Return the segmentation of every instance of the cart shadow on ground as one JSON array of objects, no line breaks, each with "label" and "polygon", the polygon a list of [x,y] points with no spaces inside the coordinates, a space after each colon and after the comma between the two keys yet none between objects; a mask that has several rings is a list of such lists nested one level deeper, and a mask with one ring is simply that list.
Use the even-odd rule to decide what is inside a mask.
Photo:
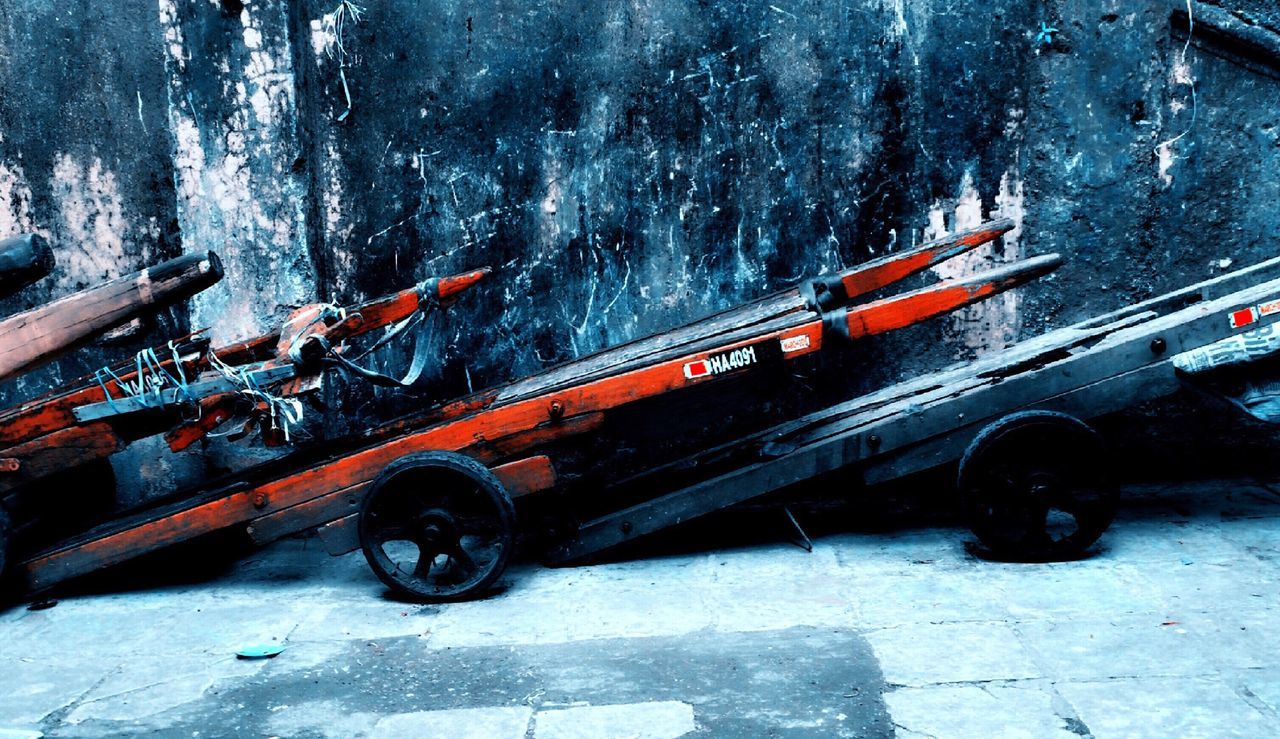
[{"label": "cart shadow on ground", "polygon": [[[927,529],[964,530],[964,559],[1004,562],[988,553],[967,530],[948,475],[934,471],[870,489],[858,489],[856,482],[838,475],[703,517],[620,546],[568,567],[676,557],[789,543],[802,552],[810,544],[820,548],[825,537],[844,535],[908,536]],[[62,598],[202,587],[247,568],[256,571],[252,578],[265,585],[306,582],[313,574],[305,567],[273,565],[270,549],[258,548],[239,532],[226,530],[85,576],[38,595],[23,595],[0,605],[0,610]],[[1206,480],[1150,481],[1124,484],[1116,521],[1169,527],[1169,536],[1176,538],[1181,527],[1267,515],[1267,508],[1280,502],[1280,481],[1250,479],[1238,481]],[[1077,559],[1124,555],[1115,549],[1106,535]],[[507,576],[486,593],[486,597],[499,597],[508,589],[520,589],[519,579]],[[512,561],[537,565],[539,554],[526,548]],[[381,596],[390,601],[401,600],[388,590]],[[954,559],[958,553],[939,553]]]}]

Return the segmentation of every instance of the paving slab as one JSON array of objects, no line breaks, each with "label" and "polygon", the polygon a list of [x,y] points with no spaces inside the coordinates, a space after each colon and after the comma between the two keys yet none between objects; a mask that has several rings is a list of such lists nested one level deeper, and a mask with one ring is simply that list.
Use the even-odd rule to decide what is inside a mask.
[{"label": "paving slab", "polygon": [[457,709],[393,714],[379,719],[368,735],[373,739],[402,739],[406,737],[448,737],[452,739],[525,739],[533,712],[530,707],[493,707],[489,708]]},{"label": "paving slab", "polygon": [[900,737],[953,737],[957,739],[988,739],[995,736],[1004,739],[1077,739],[1080,735],[1079,724],[1074,716],[1063,717],[1055,708],[1055,699],[1047,686],[1004,687],[996,685],[962,685],[894,689],[887,693],[885,699]]},{"label": "paving slab", "polygon": [[1157,616],[1139,616],[1121,614],[1111,618],[1029,622],[1020,623],[1016,627],[1018,633],[1048,674],[1058,678],[1078,680],[1130,677],[1196,676],[1217,673],[1216,653],[1223,641],[1211,637],[1216,629],[1207,624],[1188,625]]},{"label": "paving slab", "polygon": [[626,737],[630,739],[676,739],[696,731],[693,707],[687,703],[676,701],[658,701],[630,704],[573,707],[540,711],[537,715],[533,733],[535,739],[594,739],[607,736]]},{"label": "paving slab", "polygon": [[1170,737],[1236,737],[1251,739],[1275,735],[1277,724],[1274,716],[1265,714],[1251,705],[1226,682],[1215,678],[1141,678],[1085,682],[1060,682],[1055,687],[1070,703],[1095,739],[1166,739]]},{"label": "paving slab", "polygon": [[88,664],[72,655],[47,655],[43,657],[0,661],[0,726],[38,726],[53,714],[72,705],[114,670],[116,664],[106,663]]},{"label": "paving slab", "polygon": [[[717,550],[654,550],[645,558],[557,570],[518,562],[487,601],[423,606],[390,599],[358,553],[331,559],[309,538],[286,540],[224,567],[186,578],[147,579],[144,569],[98,581],[43,611],[0,609],[0,729],[57,736],[183,735],[325,737],[432,734],[616,736],[619,732],[729,736],[1265,736],[1280,719],[1280,509],[1274,489],[1255,482],[1153,485],[1130,494],[1114,527],[1090,556],[1071,562],[1028,565],[986,561],[974,555],[963,528],[904,519],[897,530],[820,536],[811,555],[773,533],[756,542]],[[285,647],[275,659],[249,662],[233,658],[238,649],[261,642]]]},{"label": "paving slab", "polygon": [[975,623],[911,624],[872,631],[866,635],[880,661],[887,682],[894,685],[915,686],[943,683],[974,682],[1042,677],[1042,673],[1009,623]]},{"label": "paving slab", "polygon": [[1271,715],[1276,722],[1280,724],[1280,668],[1271,668],[1242,671],[1226,678],[1229,683],[1238,686],[1237,690],[1245,696],[1247,700],[1251,698],[1257,701],[1253,705],[1263,713]]}]

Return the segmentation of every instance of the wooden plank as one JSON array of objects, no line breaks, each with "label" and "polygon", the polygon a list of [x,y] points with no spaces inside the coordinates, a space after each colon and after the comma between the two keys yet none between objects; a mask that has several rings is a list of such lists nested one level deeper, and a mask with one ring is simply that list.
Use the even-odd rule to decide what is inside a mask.
[{"label": "wooden plank", "polygon": [[1162,315],[1181,310],[1195,304],[1215,300],[1266,281],[1280,279],[1280,257],[1273,258],[1172,291],[1075,324],[1077,328],[1085,329],[1119,321],[1141,313],[1154,313]]},{"label": "wooden plank", "polygon": [[859,447],[856,436],[849,436],[845,443],[817,445],[798,450],[782,458],[749,465],[583,524],[574,536],[552,549],[547,556],[551,562],[568,562],[706,514],[783,488],[855,462]]},{"label": "wooden plank", "polygon": [[317,534],[327,553],[333,556],[340,556],[361,548],[358,529],[359,514],[351,514],[342,518],[330,522],[317,528]]},{"label": "wooden plank", "polygon": [[[279,510],[251,521],[246,530],[253,541],[259,545],[340,519],[358,511],[369,484],[361,484],[316,497],[293,506]],[[512,497],[516,498],[549,489],[556,484],[556,475],[550,459],[544,455],[538,455],[494,467],[491,470]]]},{"label": "wooden plank", "polygon": [[[811,303],[815,298],[804,295],[813,289],[792,288],[662,333],[618,345],[512,383],[501,390],[498,400],[507,401],[634,369],[642,365],[740,340],[754,332],[764,332],[803,324],[818,314]],[[814,282],[836,296],[827,308],[845,304],[851,299],[898,281],[990,241],[1011,229],[1014,225],[1006,218],[926,243],[908,251],[894,254],[856,266],[832,277]]]},{"label": "wooden plank", "polygon": [[40,439],[4,449],[3,457],[17,461],[18,467],[13,472],[0,474],[0,493],[4,493],[54,473],[96,460],[105,459],[124,447],[124,443],[107,424],[100,423],[63,429]]},{"label": "wooden plank", "polygon": [[[1037,400],[1022,406],[1006,409],[1003,415],[1030,409],[1058,411],[1084,420],[1088,420],[1121,410],[1137,403],[1172,394],[1179,389],[1182,383],[1168,362],[1155,363],[1055,396]],[[953,462],[961,458],[971,442],[989,424],[999,419],[993,416],[959,426],[945,433],[869,459],[861,468],[864,484],[873,485]]]},{"label": "wooden plank", "polygon": [[762,325],[795,325],[813,317],[810,313],[795,315],[804,309],[804,300],[795,289],[767,297],[753,304],[719,314],[667,332],[619,345],[511,383],[501,389],[498,399],[504,401],[525,397],[608,374],[620,374],[637,366],[678,354],[694,352],[709,342],[714,345],[720,338],[740,335]]},{"label": "wooden plank", "polygon": [[499,480],[512,498],[518,498],[550,489],[556,485],[557,477],[554,467],[549,457],[545,455],[535,455],[494,467],[490,470]]},{"label": "wooden plank", "polygon": [[369,485],[363,483],[326,494],[254,519],[246,528],[246,532],[255,543],[262,545],[283,537],[310,529],[359,511],[360,506]]},{"label": "wooden plank", "polygon": [[223,275],[220,261],[212,251],[201,255],[187,255],[74,294],[0,321],[0,380],[7,379],[53,360],[63,353],[86,343],[99,334],[125,323],[140,315],[185,299],[217,282]]}]

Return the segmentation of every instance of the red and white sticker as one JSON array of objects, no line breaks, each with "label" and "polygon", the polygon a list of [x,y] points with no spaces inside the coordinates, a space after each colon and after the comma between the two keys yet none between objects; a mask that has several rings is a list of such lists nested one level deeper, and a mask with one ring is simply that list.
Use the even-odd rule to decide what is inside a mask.
[{"label": "red and white sticker", "polygon": [[808,334],[802,334],[798,335],[785,337],[780,340],[781,350],[785,353],[792,353],[804,350],[810,348],[810,338]]},{"label": "red and white sticker", "polygon": [[685,364],[683,368],[686,379],[695,379],[711,375],[710,366],[706,360],[696,360]]},{"label": "red and white sticker", "polygon": [[1231,312],[1229,315],[1229,323],[1232,328],[1240,328],[1251,324],[1258,320],[1259,314],[1257,307],[1250,307]]},{"label": "red and white sticker", "polygon": [[1257,322],[1260,318],[1280,313],[1280,299],[1275,299],[1255,306],[1239,309],[1228,313],[1229,323],[1232,328],[1240,328]]}]

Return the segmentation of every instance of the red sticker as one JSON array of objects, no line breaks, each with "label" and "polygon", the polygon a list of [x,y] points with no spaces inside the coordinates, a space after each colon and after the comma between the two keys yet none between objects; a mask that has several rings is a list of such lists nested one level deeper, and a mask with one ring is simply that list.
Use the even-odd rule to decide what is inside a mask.
[{"label": "red sticker", "polygon": [[1258,317],[1256,308],[1251,307],[1232,312],[1229,316],[1229,321],[1232,328],[1237,328],[1248,325],[1256,321]]},{"label": "red sticker", "polygon": [[685,364],[683,369],[686,379],[694,379],[712,374],[706,360],[697,360]]}]

